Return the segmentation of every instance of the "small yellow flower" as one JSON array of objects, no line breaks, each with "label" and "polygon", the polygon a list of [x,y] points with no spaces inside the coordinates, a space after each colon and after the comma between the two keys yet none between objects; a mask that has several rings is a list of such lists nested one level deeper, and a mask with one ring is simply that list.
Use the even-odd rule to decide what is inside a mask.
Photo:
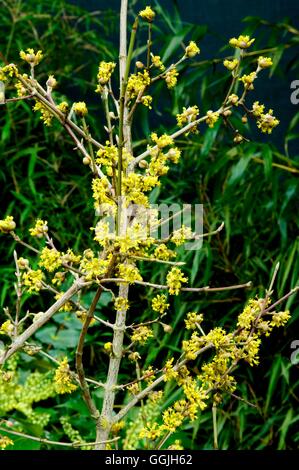
[{"label": "small yellow flower", "polygon": [[134,342],[142,344],[142,345],[145,344],[148,339],[154,336],[152,331],[149,327],[145,326],[140,326],[136,328],[135,327],[133,334],[132,333],[131,338],[132,342]]},{"label": "small yellow flower", "polygon": [[228,103],[230,103],[236,106],[238,105],[239,97],[235,94],[231,94],[228,98]]},{"label": "small yellow flower", "polygon": [[172,145],[173,141],[172,137],[171,137],[166,134],[161,135],[163,136],[158,137],[158,136],[155,132],[151,133],[151,137],[152,141],[156,143],[157,146],[161,149],[170,145]]},{"label": "small yellow flower", "polygon": [[203,315],[196,312],[190,312],[188,313],[187,314],[187,318],[188,319],[184,320],[186,325],[186,329],[191,329],[195,330],[196,329],[198,324],[200,324],[203,320]]},{"label": "small yellow flower", "polygon": [[114,308],[117,310],[121,311],[128,310],[129,306],[129,303],[127,299],[122,297],[117,297],[114,302]]},{"label": "small yellow flower", "polygon": [[288,321],[291,317],[289,310],[286,311],[276,312],[272,315],[271,325],[277,327],[284,326]]},{"label": "small yellow flower", "polygon": [[245,49],[249,48],[251,45],[255,40],[256,39],[250,39],[250,37],[246,35],[246,36],[241,35],[237,38],[234,38],[230,39],[229,44],[234,47],[236,48]]},{"label": "small yellow flower", "polygon": [[66,101],[62,101],[58,106],[57,104],[57,109],[59,109],[62,113],[66,114],[69,110],[69,105]]},{"label": "small yellow flower", "polygon": [[111,354],[113,351],[113,346],[112,342],[106,342],[104,345],[104,350],[109,354]]},{"label": "small yellow flower", "polygon": [[77,389],[77,385],[74,384],[73,381],[72,375],[68,364],[68,360],[65,356],[65,358],[61,360],[58,367],[55,372],[54,381],[54,385],[56,392],[60,394],[71,393],[75,390]]},{"label": "small yellow flower", "polygon": [[17,67],[13,64],[10,64],[3,67],[0,67],[0,81],[4,82],[8,80],[18,76],[18,71]]},{"label": "small yellow flower", "polygon": [[40,219],[37,219],[34,227],[29,229],[30,235],[38,238],[42,238],[48,231],[47,221],[44,221]]},{"label": "small yellow flower", "polygon": [[2,334],[4,335],[11,336],[14,330],[14,327],[11,321],[10,320],[6,320],[0,327],[0,335]]},{"label": "small yellow flower", "polygon": [[226,59],[223,61],[223,65],[229,70],[232,71],[238,66],[239,62],[239,60],[237,59],[230,60]]},{"label": "small yellow flower", "polygon": [[43,54],[41,50],[38,50],[35,54],[34,49],[30,48],[28,48],[25,53],[22,49],[19,54],[22,60],[23,60],[29,63],[33,67],[39,64],[43,57]]},{"label": "small yellow flower", "polygon": [[177,78],[179,74],[176,69],[177,68],[173,67],[165,74],[165,81],[169,89],[173,88],[177,83]]},{"label": "small yellow flower", "polygon": [[117,64],[113,62],[109,62],[101,61],[99,65],[98,74],[97,73],[98,84],[96,90],[97,93],[102,93],[104,89],[103,86],[105,86],[109,81],[114,70]]},{"label": "small yellow flower", "polygon": [[258,56],[258,67],[261,69],[263,69],[271,67],[273,64],[273,62],[271,58],[267,57],[260,56],[259,58]]},{"label": "small yellow flower", "polygon": [[165,295],[161,294],[163,295],[158,295],[152,299],[152,309],[156,312],[160,312],[158,313],[162,314],[168,309],[170,304],[167,303],[167,299],[166,295]]},{"label": "small yellow flower", "polygon": [[1,449],[5,449],[7,447],[11,445],[14,445],[14,443],[11,439],[6,436],[0,435],[0,447]]},{"label": "small yellow flower", "polygon": [[43,267],[45,269],[49,272],[52,272],[60,267],[62,263],[61,257],[61,253],[55,249],[50,249],[46,247],[42,249],[40,256],[39,266]]},{"label": "small yellow flower", "polygon": [[255,117],[260,117],[264,112],[265,105],[259,103],[259,101],[257,101],[253,103],[252,112]]},{"label": "small yellow flower", "polygon": [[266,133],[271,134],[274,128],[278,126],[280,121],[274,116],[273,115],[273,110],[271,109],[265,114],[261,114],[258,119],[257,124],[258,128],[264,133]]},{"label": "small yellow flower", "polygon": [[189,58],[193,58],[196,55],[200,53],[200,50],[196,43],[194,41],[190,41],[189,45],[185,48],[185,56]]},{"label": "small yellow flower", "polygon": [[140,281],[143,279],[142,278],[137,267],[131,264],[120,264],[118,267],[119,274],[121,278],[123,278],[126,282],[130,283],[134,283],[136,281]]},{"label": "small yellow flower", "polygon": [[153,66],[160,69],[162,71],[166,70],[165,69],[165,67],[162,61],[160,56],[158,55],[153,55],[151,52],[151,61]]},{"label": "small yellow flower", "polygon": [[141,100],[142,104],[150,109],[152,109],[151,102],[152,104],[152,97],[150,95],[146,95],[141,98]]},{"label": "small yellow flower", "polygon": [[129,99],[131,99],[138,96],[140,94],[138,93],[143,93],[146,88],[150,83],[151,82],[149,74],[147,70],[142,71],[144,72],[139,72],[136,74],[132,74],[130,75],[128,80],[127,91]]},{"label": "small yellow flower", "polygon": [[16,228],[16,224],[14,221],[13,216],[7,216],[4,220],[0,220],[0,233],[8,233],[12,231]]},{"label": "small yellow flower", "polygon": [[257,76],[256,72],[251,72],[251,73],[247,75],[245,74],[240,78],[238,79],[243,82],[244,86],[245,90],[246,89],[252,90],[253,88],[253,83]]},{"label": "small yellow flower", "polygon": [[177,378],[178,376],[178,372],[173,369],[173,366],[174,358],[170,358],[166,363],[164,367],[164,381],[166,382]]},{"label": "small yellow flower", "polygon": [[87,115],[88,112],[87,107],[85,102],[77,102],[73,104],[73,109],[76,115],[80,116],[78,117],[83,117]]},{"label": "small yellow flower", "polygon": [[146,6],[146,8],[145,9],[140,11],[139,14],[139,16],[145,20],[149,21],[147,22],[151,22],[153,21],[155,17],[155,13],[150,6]]},{"label": "small yellow flower", "polygon": [[169,288],[169,293],[171,294],[178,295],[182,285],[182,283],[186,283],[188,280],[188,278],[184,276],[182,272],[179,268],[175,267],[174,267],[168,272],[167,277],[167,285]]},{"label": "small yellow flower", "polygon": [[30,270],[27,272],[23,274],[22,279],[24,286],[28,287],[28,292],[31,293],[35,292],[36,293],[40,291],[42,287],[42,281],[43,275],[42,271],[40,269],[36,270]]},{"label": "small yellow flower", "polygon": [[33,111],[40,111],[41,115],[40,118],[44,123],[47,126],[51,126],[52,122],[54,116],[44,104],[38,101],[37,101],[33,107]]},{"label": "small yellow flower", "polygon": [[207,112],[206,122],[207,124],[210,128],[213,128],[215,124],[218,120],[219,116],[219,114],[218,112],[214,112],[210,110],[208,111]]},{"label": "small yellow flower", "polygon": [[185,227],[187,226],[183,225],[182,226],[180,229],[176,230],[172,233],[171,240],[176,246],[180,246],[186,242],[186,240],[191,238],[192,236],[192,232],[190,228],[191,227]]},{"label": "small yellow flower", "polygon": [[[195,121],[197,118],[199,114],[199,110],[198,106],[194,105],[196,106],[191,106],[187,108],[183,106],[183,112],[179,114],[176,115],[177,123],[179,127],[183,127],[182,126],[190,123]],[[196,126],[193,126],[195,127],[191,129],[196,131]]]}]

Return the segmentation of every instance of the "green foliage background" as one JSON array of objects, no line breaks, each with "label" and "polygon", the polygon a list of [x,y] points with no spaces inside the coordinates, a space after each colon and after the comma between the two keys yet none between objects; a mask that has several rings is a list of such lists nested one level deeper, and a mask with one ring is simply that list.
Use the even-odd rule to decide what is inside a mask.
[{"label": "green foliage background", "polygon": [[[183,336],[183,319],[186,312],[196,310],[205,314],[208,328],[218,325],[230,328],[246,299],[262,292],[268,284],[273,266],[280,260],[281,266],[274,296],[280,296],[299,283],[299,199],[298,112],[288,118],[281,109],[276,111],[285,130],[284,143],[277,148],[271,143],[272,137],[263,139],[248,127],[251,142],[235,147],[228,129],[217,126],[198,135],[183,139],[180,143],[183,153],[182,162],[165,177],[162,190],[153,193],[153,201],[205,204],[205,230],[209,231],[225,221],[225,230],[216,236],[206,239],[200,251],[181,252],[181,258],[187,261],[187,272],[194,286],[216,286],[253,281],[251,290],[191,296],[185,295],[173,301],[167,320],[174,328],[171,334],[157,333],[158,346],[146,350],[145,366],[155,360],[160,361],[169,351],[178,352]],[[90,196],[90,180],[82,165],[81,157],[72,150],[72,145],[57,124],[48,129],[41,124],[37,115],[31,112],[29,102],[17,102],[0,109],[0,161],[1,214],[14,214],[20,234],[27,235],[28,228],[37,217],[47,219],[56,243],[62,248],[86,249],[93,240],[88,228],[95,223]],[[49,73],[54,73],[59,82],[59,92],[69,99],[87,101],[89,108],[89,123],[98,138],[105,139],[102,129],[104,119],[99,98],[93,93],[99,60],[117,59],[118,12],[106,10],[96,13],[89,13],[60,0],[37,3],[33,1],[0,0],[1,17],[0,40],[0,61],[19,62],[18,51],[29,46],[45,51],[45,58],[38,71],[40,80],[45,81]],[[240,367],[237,374],[241,395],[252,403],[255,407],[231,397],[219,412],[219,448],[224,449],[293,449],[298,447],[299,391],[298,367],[290,362],[292,340],[298,339],[299,300],[292,297],[286,303],[293,316],[286,330],[265,341],[261,355],[262,359],[259,368]],[[215,60],[196,60],[188,70],[183,70],[179,84],[171,94],[156,86],[156,105],[150,115],[144,110],[140,110],[135,130],[135,151],[141,150],[147,136],[154,128],[161,131],[175,129],[175,115],[183,106],[199,104],[201,110],[214,109],[221,101],[229,81],[221,66],[221,57],[231,53],[228,49],[214,52]],[[274,60],[273,76],[284,77],[287,70],[298,75],[298,54],[299,32],[286,21],[270,25],[257,18],[249,18],[235,28],[259,37],[253,50],[270,47]],[[155,25],[156,49],[165,60],[179,51],[182,43],[190,38],[200,42],[208,34],[206,26],[186,23],[175,8],[172,15],[157,3],[160,18]],[[52,414],[46,429],[47,438],[66,440],[58,418],[63,413],[81,434],[94,439],[88,427],[87,411],[78,394],[40,401],[35,408]],[[65,351],[72,355],[80,324],[67,314],[59,314],[34,338],[39,342],[50,345],[50,353],[58,356]],[[207,411],[194,423],[188,424],[176,435],[187,449],[211,449],[213,444],[211,412]],[[102,347],[111,335],[93,328],[89,333],[85,353],[87,369],[100,380],[104,380],[106,357]],[[1,237],[0,302],[2,307],[13,305],[13,246]],[[130,316],[133,323],[149,318],[149,294],[138,288],[133,295]],[[42,372],[49,370],[49,363],[38,355],[31,358],[22,353],[19,364],[25,376],[32,367]],[[41,427],[28,423],[20,411],[4,416],[22,423],[24,432],[38,436],[45,433]],[[158,282],[163,280],[165,270],[162,265],[143,267],[145,278]],[[30,309],[40,311],[49,300],[47,294],[30,298]],[[17,439],[17,448],[22,449],[47,447],[25,439]],[[108,294],[98,306],[103,316],[111,317]],[[124,363],[120,381],[129,382],[132,375],[131,365]],[[175,392],[168,386],[166,407],[173,401]],[[140,40],[138,52],[142,53],[145,44]],[[248,71],[255,55],[247,59]],[[96,393],[99,404],[102,396],[99,389]],[[18,247],[18,253],[27,254]],[[266,71],[263,80],[268,80]]]}]

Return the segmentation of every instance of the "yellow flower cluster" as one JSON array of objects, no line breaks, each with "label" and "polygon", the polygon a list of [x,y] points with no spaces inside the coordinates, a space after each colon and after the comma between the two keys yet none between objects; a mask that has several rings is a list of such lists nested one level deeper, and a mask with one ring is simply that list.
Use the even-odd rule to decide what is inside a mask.
[{"label": "yellow flower cluster", "polygon": [[230,359],[223,354],[217,354],[210,363],[205,364],[202,366],[201,373],[198,378],[200,379],[205,389],[210,389],[221,390],[222,392],[226,392],[233,393],[236,388],[236,382],[234,378],[227,373],[230,365]]},{"label": "yellow flower cluster", "polygon": [[199,337],[198,333],[197,332],[193,332],[190,339],[188,340],[183,340],[182,344],[182,348],[188,360],[195,360],[197,356],[198,350],[204,345],[205,341],[204,337]]},{"label": "yellow flower cluster", "polygon": [[114,308],[119,311],[123,311],[128,310],[129,306],[129,303],[127,299],[122,297],[116,297],[114,301]]},{"label": "yellow flower cluster", "polygon": [[143,379],[147,385],[149,385],[153,383],[156,378],[155,371],[153,367],[153,366],[149,365],[147,369],[143,370],[142,373]]},{"label": "yellow flower cluster", "polygon": [[186,325],[186,329],[190,329],[195,330],[199,324],[203,321],[203,315],[196,312],[190,312],[188,313],[187,314],[187,318],[188,319],[184,320]]},{"label": "yellow flower cluster", "polygon": [[273,62],[271,58],[267,57],[260,56],[259,58],[258,56],[258,67],[261,69],[263,69],[271,67],[273,64]]},{"label": "yellow flower cluster", "polygon": [[62,101],[58,106],[57,104],[57,109],[63,113],[63,114],[67,114],[69,110],[69,105],[66,101]]},{"label": "yellow flower cluster", "polygon": [[170,304],[168,302],[167,304],[167,299],[166,295],[165,295],[161,294],[163,295],[158,295],[152,299],[152,308],[155,312],[159,312],[160,314],[164,314],[164,312],[168,309]]},{"label": "yellow flower cluster", "polygon": [[178,371],[174,370],[173,366],[174,358],[172,357],[171,359],[167,360],[163,369],[164,375],[164,380],[165,382],[170,381],[177,378],[179,374],[178,375]]},{"label": "yellow flower cluster", "polygon": [[270,134],[273,130],[274,128],[278,126],[280,121],[274,116],[273,115],[273,110],[271,109],[265,114],[261,114],[258,119],[257,121],[257,125],[260,130],[264,133],[266,133]]},{"label": "yellow flower cluster", "polygon": [[5,219],[1,220],[0,221],[0,233],[8,233],[12,231],[16,228],[16,224],[14,221],[13,216],[7,216]]},{"label": "yellow flower cluster", "polygon": [[171,136],[169,136],[166,134],[164,134],[159,137],[158,136],[155,132],[151,133],[151,140],[157,145],[159,149],[162,149],[168,146],[173,144],[173,140]]},{"label": "yellow flower cluster", "polygon": [[241,35],[237,38],[231,38],[229,42],[230,45],[236,48],[242,49],[246,49],[250,47],[255,40],[254,37],[252,40],[247,34],[246,36],[242,35]]},{"label": "yellow flower cluster", "polygon": [[226,59],[223,62],[223,64],[227,69],[231,71],[235,70],[239,63],[239,60],[237,59],[230,60]]},{"label": "yellow flower cluster", "polygon": [[18,71],[17,67],[13,64],[10,64],[0,68],[0,81],[4,81],[2,82],[8,81],[8,80],[17,76],[18,76]]},{"label": "yellow flower cluster", "polygon": [[156,186],[160,184],[157,176],[153,176],[149,175],[144,176],[140,174],[134,173],[130,173],[128,176],[123,178],[123,194],[125,194],[127,202],[131,201],[136,204],[142,205],[146,207],[149,205],[148,198],[144,193],[152,190]]},{"label": "yellow flower cluster", "polygon": [[68,362],[68,360],[65,356],[60,362],[58,367],[55,372],[54,381],[54,383],[55,391],[60,394],[71,393],[77,389],[77,385],[74,384],[72,376]]},{"label": "yellow flower cluster", "polygon": [[101,61],[99,65],[98,73],[97,76],[98,84],[96,90],[97,93],[102,93],[104,89],[104,87],[109,81],[114,70],[117,64],[113,62],[109,62]]},{"label": "yellow flower cluster", "polygon": [[119,264],[118,266],[118,270],[120,278],[124,279],[127,283],[133,283],[136,281],[142,281],[142,278],[137,267],[135,265],[131,264]]},{"label": "yellow flower cluster", "polygon": [[166,70],[165,69],[165,67],[162,61],[160,56],[158,55],[154,55],[152,52],[151,55],[151,61],[153,66],[160,69],[162,71]]},{"label": "yellow flower cluster", "polygon": [[186,48],[185,49],[185,56],[189,58],[193,58],[196,55],[200,53],[200,50],[196,43],[194,41],[190,41],[190,42]]},{"label": "yellow flower cluster", "polygon": [[260,117],[264,112],[265,105],[259,103],[259,101],[255,101],[253,104],[252,108],[252,112],[255,117]]},{"label": "yellow flower cluster", "polygon": [[238,106],[239,97],[235,94],[231,94],[228,98],[228,103],[231,103],[233,105]]},{"label": "yellow flower cluster", "polygon": [[165,73],[165,81],[167,85],[168,88],[170,89],[175,87],[177,83],[177,78],[179,75],[176,68],[174,67],[173,67]]},{"label": "yellow flower cluster", "polygon": [[149,74],[150,73],[146,70],[142,71],[144,72],[139,72],[136,74],[131,74],[128,79],[127,90],[127,92],[129,100],[130,100],[135,97],[136,97],[141,93],[143,93],[146,88],[150,85],[151,80]]},{"label": "yellow flower cluster", "polygon": [[40,118],[44,123],[47,126],[51,126],[54,115],[53,114],[44,104],[38,101],[35,102],[37,103],[33,106],[32,110],[38,112],[39,110],[41,114]]},{"label": "yellow flower cluster", "polygon": [[118,149],[115,145],[111,145],[109,141],[106,141],[106,145],[102,148],[98,150],[97,155],[96,162],[100,165],[106,166],[105,167],[106,171],[109,176],[113,175],[112,174],[112,168],[116,166],[118,159]]},{"label": "yellow flower cluster", "polygon": [[152,330],[148,327],[143,325],[134,329],[134,331],[131,337],[132,342],[134,342],[142,344],[142,345],[146,343],[148,339],[154,336]]},{"label": "yellow flower cluster", "polygon": [[29,293],[36,293],[40,291],[42,287],[42,283],[43,275],[42,271],[40,269],[34,270],[30,270],[26,272],[22,275],[22,281],[25,287],[29,288],[27,289]]},{"label": "yellow flower cluster", "polygon": [[11,445],[14,445],[14,443],[11,439],[6,436],[0,435],[0,447],[1,449],[5,449],[7,447]]},{"label": "yellow flower cluster", "polygon": [[145,428],[144,426],[140,432],[139,435],[140,438],[145,438],[149,439],[153,441],[160,437],[162,433],[162,431],[161,426],[156,422],[152,422],[154,423],[147,423]]},{"label": "yellow flower cluster", "polygon": [[284,326],[288,321],[291,317],[290,313],[287,309],[287,311],[275,312],[272,317],[271,324],[271,326],[276,327]]},{"label": "yellow flower cluster", "polygon": [[[27,95],[27,90],[26,88],[21,81],[17,81],[14,86],[17,91],[17,95],[18,97],[22,97],[26,95]],[[26,74],[22,74],[22,78],[26,80],[27,78],[28,80],[28,75]]]},{"label": "yellow flower cluster", "polygon": [[4,335],[11,336],[14,330],[14,327],[11,321],[10,320],[6,320],[0,327],[0,335],[2,334]]},{"label": "yellow flower cluster", "polygon": [[176,230],[172,233],[171,240],[176,246],[180,246],[186,242],[186,240],[190,239],[192,236],[192,230],[184,225],[182,225],[182,226],[180,229]]},{"label": "yellow flower cluster", "polygon": [[142,104],[150,109],[152,109],[152,106],[151,106],[153,98],[149,95],[146,95],[141,97],[141,102]]},{"label": "yellow flower cluster", "polygon": [[44,248],[43,248],[40,255],[39,266],[42,267],[49,272],[52,272],[60,267],[62,263],[61,257],[61,253],[55,249],[54,248],[50,249],[46,247]]},{"label": "yellow flower cluster", "polygon": [[43,58],[43,54],[41,50],[38,50],[36,53],[33,48],[29,48],[25,50],[28,52],[24,52],[22,49],[19,54],[21,59],[25,61],[31,65],[29,66],[34,66],[38,65]]},{"label": "yellow flower cluster", "polygon": [[[179,114],[176,115],[177,123],[179,127],[181,127],[192,122],[196,121],[197,118],[199,114],[199,110],[198,106],[194,105],[196,106],[188,107],[189,108],[183,107],[183,112]],[[197,128],[195,124],[191,129],[192,132],[196,132]]]},{"label": "yellow flower cluster", "polygon": [[88,114],[88,110],[85,102],[75,102],[73,105],[73,109],[76,115],[82,118]]},{"label": "yellow flower cluster", "polygon": [[111,199],[109,192],[109,183],[108,178],[104,177],[100,178],[94,178],[92,181],[92,185],[93,197],[95,201],[94,204],[95,209],[98,210],[100,209],[102,205],[107,204],[109,207],[110,205],[115,206],[115,202]]},{"label": "yellow flower cluster", "polygon": [[167,277],[167,285],[169,289],[169,293],[171,294],[178,295],[180,291],[182,284],[183,283],[187,283],[188,279],[182,272],[179,268],[175,267],[174,267],[168,272]]},{"label": "yellow flower cluster", "polygon": [[47,221],[44,221],[40,219],[37,219],[34,227],[29,229],[30,235],[38,238],[42,238],[48,232],[48,228]]},{"label": "yellow flower cluster", "polygon": [[249,90],[253,90],[253,83],[257,76],[256,72],[251,72],[251,73],[247,75],[245,74],[240,78],[238,79],[243,82],[244,86],[245,89]]},{"label": "yellow flower cluster", "polygon": [[164,243],[160,243],[155,249],[153,253],[154,258],[161,260],[167,261],[171,259],[172,258],[176,257],[176,253],[168,248]]},{"label": "yellow flower cluster", "polygon": [[139,14],[140,17],[145,20],[149,22],[151,22],[153,21],[155,17],[155,13],[150,6],[146,6],[146,8],[145,9],[140,11]]},{"label": "yellow flower cluster", "polygon": [[166,449],[171,450],[184,450],[184,447],[182,445],[180,440],[176,439],[173,444],[172,444]]},{"label": "yellow flower cluster", "polygon": [[88,250],[84,255],[80,263],[80,269],[85,275],[87,281],[95,280],[105,274],[110,263],[111,255],[106,259],[102,259],[96,256],[93,252]]},{"label": "yellow flower cluster", "polygon": [[81,257],[81,255],[75,255],[73,251],[69,248],[66,253],[62,253],[61,255],[61,259],[63,263],[70,264],[76,264],[80,263]]},{"label": "yellow flower cluster", "polygon": [[208,127],[213,128],[215,124],[218,120],[219,118],[219,114],[218,112],[214,112],[210,110],[205,114],[207,115],[206,120],[206,124],[207,122]]}]

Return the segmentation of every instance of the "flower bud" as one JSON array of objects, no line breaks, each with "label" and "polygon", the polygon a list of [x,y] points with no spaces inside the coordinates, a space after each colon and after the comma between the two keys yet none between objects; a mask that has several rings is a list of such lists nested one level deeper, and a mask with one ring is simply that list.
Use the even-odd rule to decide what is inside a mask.
[{"label": "flower bud", "polygon": [[147,166],[149,166],[147,161],[145,160],[141,160],[138,165],[141,169],[145,169],[149,167]]}]

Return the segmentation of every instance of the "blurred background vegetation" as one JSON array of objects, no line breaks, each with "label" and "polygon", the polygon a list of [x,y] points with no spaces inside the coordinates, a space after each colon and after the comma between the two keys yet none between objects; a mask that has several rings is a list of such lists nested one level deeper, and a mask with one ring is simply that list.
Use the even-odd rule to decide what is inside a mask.
[{"label": "blurred background vegetation", "polygon": [[[179,85],[171,93],[159,84],[155,88],[156,103],[152,111],[140,110],[134,131],[136,153],[143,149],[150,130],[169,131],[175,128],[175,114],[184,106],[198,104],[202,112],[219,107],[229,83],[229,78],[222,65],[222,58],[233,53],[226,45],[229,38],[244,32],[257,38],[252,51],[245,61],[245,71],[251,70],[251,64],[261,52],[274,58],[274,67],[259,80],[253,96],[273,108],[282,125],[272,136],[263,137],[248,125],[242,128],[251,141],[235,147],[229,130],[222,125],[180,140],[183,157],[180,164],[165,176],[161,190],[153,192],[152,201],[188,203],[203,203],[205,208],[204,221],[206,231],[216,228],[223,220],[226,228],[216,236],[206,239],[201,250],[179,253],[187,263],[186,270],[194,286],[216,286],[253,281],[253,288],[245,291],[190,296],[186,294],[173,301],[167,321],[175,327],[171,334],[158,332],[158,346],[145,349],[145,367],[154,361],[156,365],[169,351],[178,352],[183,338],[183,320],[186,312],[194,310],[205,313],[207,328],[220,325],[230,329],[247,298],[263,294],[275,265],[279,260],[281,264],[274,297],[282,296],[299,282],[299,197],[298,106],[290,104],[291,81],[299,78],[299,27],[278,8],[272,8],[271,15],[260,18],[251,10],[241,23],[241,11],[222,21],[217,2],[206,2],[202,16],[191,10],[197,2],[170,1],[153,2],[159,15],[154,27],[154,51],[167,61],[173,53],[179,55],[182,44],[192,38],[200,44],[203,53],[190,66],[181,68]],[[72,144],[57,124],[50,128],[44,127],[28,102],[19,101],[0,108],[0,161],[1,215],[14,214],[20,235],[27,236],[28,228],[37,217],[47,219],[57,246],[85,249],[93,242],[89,227],[95,223],[90,195],[90,177],[82,165],[81,157],[72,150]],[[89,108],[89,124],[98,139],[105,139],[102,128],[104,117],[99,98],[94,92],[99,60],[116,60],[118,53],[118,2],[112,2],[109,10],[102,1],[89,2],[0,0],[1,21],[0,36],[0,59],[2,63],[19,62],[18,50],[31,47],[45,51],[45,58],[38,70],[38,80],[45,81],[49,73],[54,73],[59,82],[58,92],[70,100],[85,100]],[[298,447],[299,393],[298,366],[290,363],[292,341],[298,339],[299,301],[293,297],[286,303],[293,316],[284,332],[279,331],[263,343],[260,366],[254,369],[242,365],[237,372],[241,395],[255,406],[230,397],[219,412],[219,448],[224,449],[293,449]],[[44,435],[55,440],[66,439],[58,417],[63,413],[77,430],[85,436],[90,433],[85,406],[77,393],[70,397],[50,398],[35,405],[35,410],[50,413],[50,420],[45,429],[25,419],[21,411],[11,412],[0,417],[15,419],[29,434]],[[49,350],[55,358],[66,352],[72,358],[80,324],[67,314],[60,314],[35,337],[36,341],[49,346]],[[186,449],[209,449],[213,447],[211,411],[205,411],[195,423],[187,424],[177,435]],[[101,381],[105,376],[103,345],[111,334],[91,328],[84,355],[87,369]],[[1,278],[0,301],[2,307],[13,305],[13,245],[1,237]],[[142,321],[150,315],[149,296],[143,289],[136,289],[130,311],[132,322]],[[33,368],[43,372],[53,366],[38,355],[31,358],[21,353],[18,366],[25,378]],[[143,266],[144,277],[159,282],[165,277],[164,265]],[[48,294],[30,298],[30,310],[39,311],[49,302]],[[102,315],[109,318],[111,312],[108,293],[99,305]],[[289,0],[280,3],[292,18],[299,7]],[[40,448],[41,444],[19,438],[17,448]],[[130,364],[124,362],[120,381],[128,382],[132,373]],[[175,397],[172,387],[167,388],[166,408]],[[136,12],[147,2],[133,2],[131,13]],[[140,35],[137,53],[142,54],[145,45]],[[96,399],[101,402],[101,390],[96,390]],[[233,122],[240,129],[240,117]],[[128,419],[137,419],[132,413]],[[27,251],[18,249],[23,256]]]}]

